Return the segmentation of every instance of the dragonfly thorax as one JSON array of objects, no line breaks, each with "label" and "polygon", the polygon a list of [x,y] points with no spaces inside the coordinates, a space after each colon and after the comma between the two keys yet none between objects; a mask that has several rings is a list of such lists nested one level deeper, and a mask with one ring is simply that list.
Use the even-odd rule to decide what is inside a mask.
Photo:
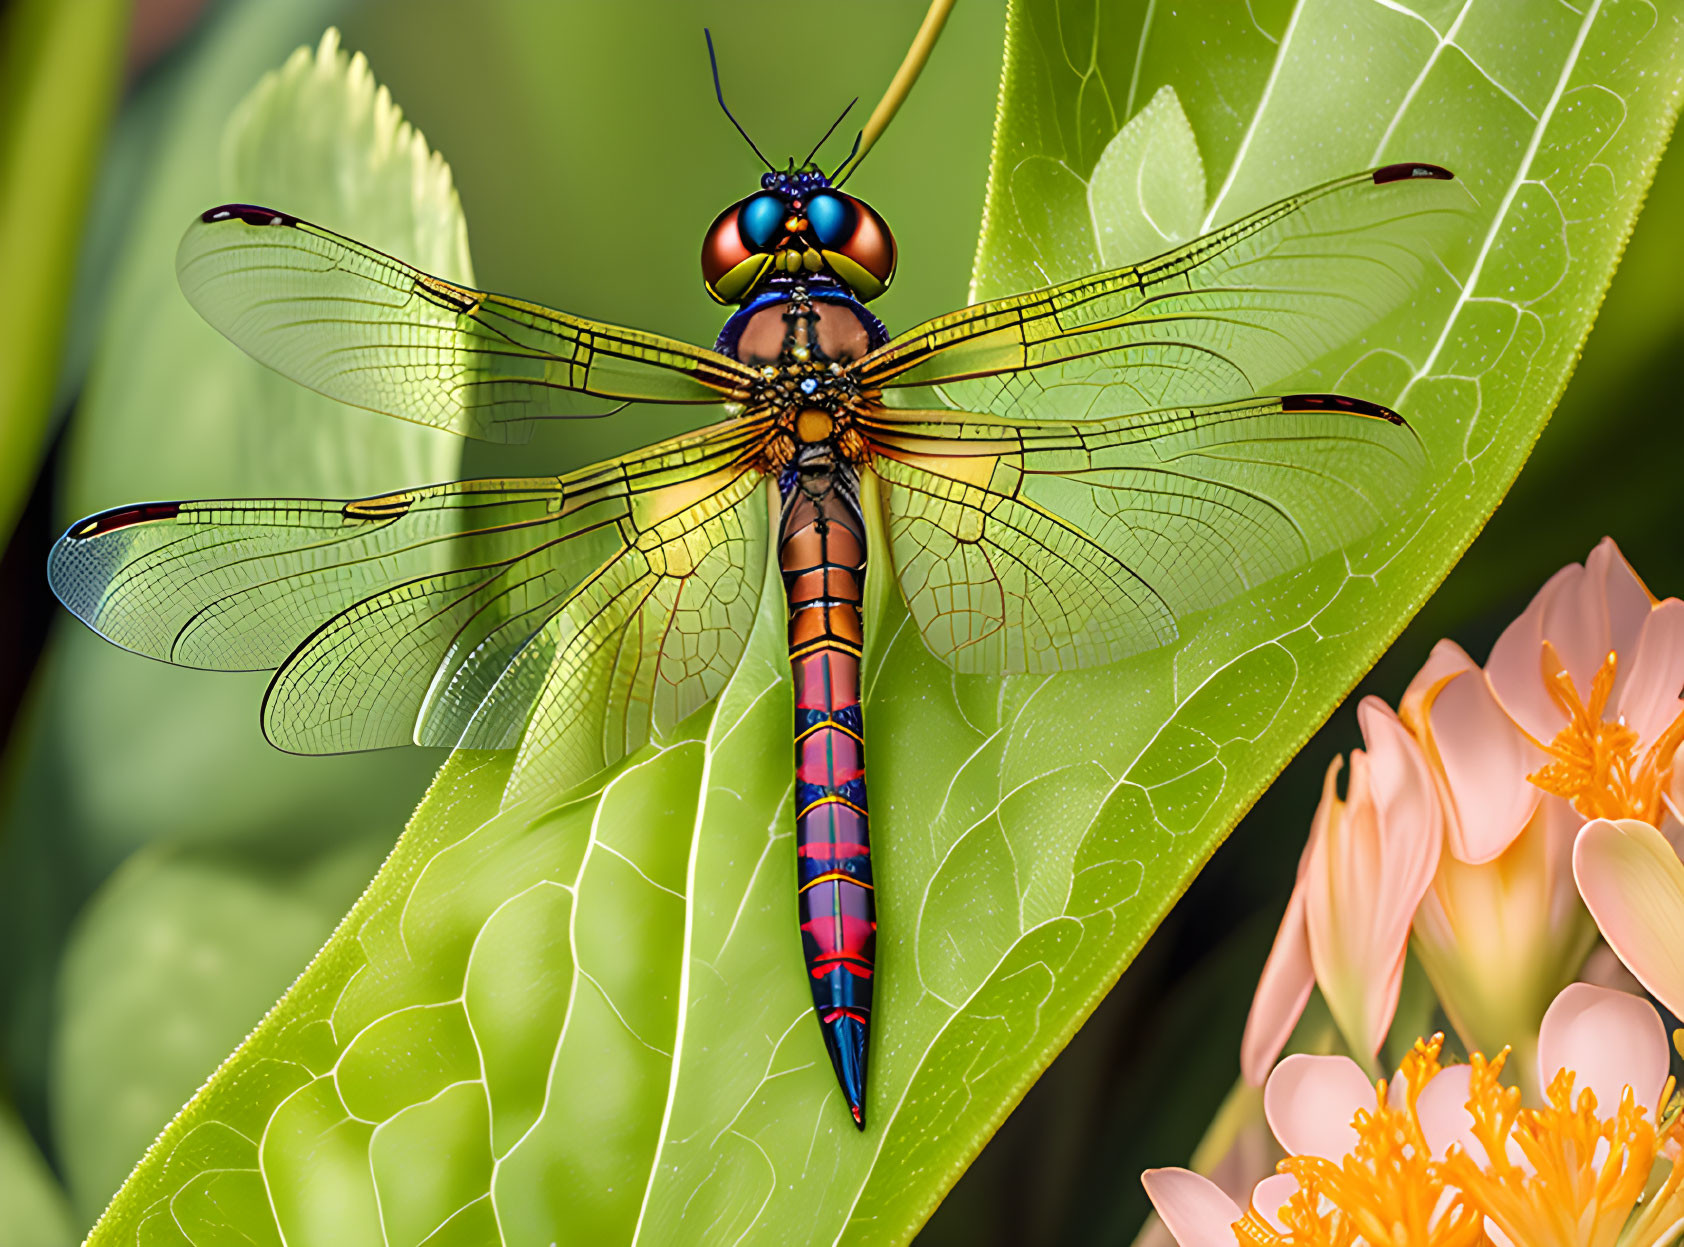
[{"label": "dragonfly thorax", "polygon": [[866,445],[854,426],[855,413],[870,400],[846,366],[867,353],[883,336],[882,326],[854,300],[835,290],[816,291],[797,283],[757,300],[731,319],[721,337],[721,348],[759,372],[742,406],[746,415],[770,418],[775,431],[766,441],[766,468],[778,472],[796,459],[802,447],[823,444],[832,448],[838,458],[859,466],[867,457]]}]

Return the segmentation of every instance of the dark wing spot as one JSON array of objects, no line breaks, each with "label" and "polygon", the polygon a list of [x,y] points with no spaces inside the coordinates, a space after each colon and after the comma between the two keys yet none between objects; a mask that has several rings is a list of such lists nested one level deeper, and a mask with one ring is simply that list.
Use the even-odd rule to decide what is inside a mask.
[{"label": "dark wing spot", "polygon": [[1402,416],[1386,407],[1364,400],[1331,394],[1302,394],[1282,397],[1280,401],[1282,413],[1331,412],[1381,419],[1396,425],[1405,426],[1406,422]]},{"label": "dark wing spot", "polygon": [[438,305],[462,315],[470,315],[479,309],[484,299],[483,294],[465,290],[452,284],[426,274],[418,274],[414,280],[414,287],[421,296]]},{"label": "dark wing spot", "polygon": [[1397,181],[1417,179],[1454,180],[1454,174],[1449,170],[1434,164],[1407,162],[1387,165],[1374,170],[1372,177],[1374,184],[1381,185]]},{"label": "dark wing spot", "polygon": [[386,520],[399,518],[405,514],[414,502],[414,494],[402,492],[383,496],[349,502],[343,508],[344,518],[358,520]]},{"label": "dark wing spot", "polygon": [[87,518],[72,526],[66,535],[71,540],[84,540],[138,524],[174,519],[179,513],[180,503],[149,503],[112,509]]},{"label": "dark wing spot", "polygon": [[301,223],[298,218],[266,207],[246,204],[228,204],[209,209],[201,214],[201,220],[207,224],[236,219],[250,226],[296,226]]}]

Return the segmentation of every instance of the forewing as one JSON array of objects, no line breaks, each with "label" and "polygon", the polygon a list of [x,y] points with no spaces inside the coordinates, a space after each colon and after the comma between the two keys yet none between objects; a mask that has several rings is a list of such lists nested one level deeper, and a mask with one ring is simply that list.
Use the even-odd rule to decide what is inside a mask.
[{"label": "forewing", "polygon": [[741,657],[756,615],[765,572],[772,517],[771,498],[761,473],[740,475],[706,499],[660,522],[588,583],[544,632],[546,649],[552,653],[509,785],[509,798],[570,788],[673,726],[722,690]]},{"label": "forewing", "polygon": [[1404,301],[1438,251],[1465,229],[1467,194],[1444,171],[1432,166],[1388,166],[1299,193],[1154,259],[1035,292],[977,304],[918,326],[866,356],[849,370],[864,388],[884,388],[887,400],[903,406],[948,406],[1021,420],[1112,416],[1249,397],[1351,339]]},{"label": "forewing", "polygon": [[[764,432],[756,422],[733,422],[565,477],[461,482],[359,501],[271,500],[149,504],[105,513],[73,526],[49,558],[49,578],[65,605],[113,642],[168,662],[218,669],[279,669],[264,702],[264,731],[279,747],[305,753],[343,752],[406,743],[485,748],[513,747],[533,720],[548,747],[595,759],[593,770],[682,718],[719,691],[742,651],[764,575],[767,521],[756,448]],[[595,700],[565,697],[582,638],[617,647],[616,683]],[[637,586],[646,602],[632,615],[603,608],[604,585]],[[567,739],[577,728],[594,743],[576,747]],[[611,634],[629,622],[640,631]]]},{"label": "forewing", "polygon": [[355,405],[489,441],[524,441],[534,420],[598,415],[624,402],[716,404],[738,393],[753,377],[741,364],[715,352],[640,331],[594,322],[506,297],[458,286],[308,222],[262,207],[232,205],[208,211],[189,227],[177,252],[178,275],[185,295],[206,320],[257,359],[318,392]]},{"label": "forewing", "polygon": [[930,649],[961,672],[995,674],[1055,672],[1105,664],[1173,641],[1181,621],[1368,534],[1411,494],[1424,458],[1414,434],[1385,409],[1335,396],[1305,395],[1082,422],[1015,425],[970,413],[885,413],[865,426],[883,488],[891,555],[909,607]]}]

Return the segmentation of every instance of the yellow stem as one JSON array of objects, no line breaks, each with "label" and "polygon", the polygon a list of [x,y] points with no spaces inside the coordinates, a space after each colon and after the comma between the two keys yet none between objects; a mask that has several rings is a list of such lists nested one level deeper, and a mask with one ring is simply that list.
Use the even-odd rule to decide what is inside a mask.
[{"label": "yellow stem", "polygon": [[909,94],[938,40],[955,0],[932,0],[924,19],[895,75],[862,131],[858,151],[839,170],[833,181],[838,183],[856,168],[888,126]]}]

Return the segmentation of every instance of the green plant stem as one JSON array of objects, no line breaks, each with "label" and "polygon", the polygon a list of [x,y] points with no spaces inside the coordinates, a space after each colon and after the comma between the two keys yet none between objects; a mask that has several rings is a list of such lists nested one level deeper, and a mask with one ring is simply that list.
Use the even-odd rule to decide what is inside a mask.
[{"label": "green plant stem", "polygon": [[8,536],[35,474],[48,423],[83,221],[104,135],[121,77],[129,8],[127,0],[25,0],[11,13],[0,38],[0,270],[6,274],[7,292],[0,304],[0,499],[0,541]]},{"label": "green plant stem", "polygon": [[933,0],[899,68],[861,133],[858,150],[839,170],[835,179],[838,183],[858,167],[872,147],[888,126],[911,91],[942,32],[955,0]]}]

